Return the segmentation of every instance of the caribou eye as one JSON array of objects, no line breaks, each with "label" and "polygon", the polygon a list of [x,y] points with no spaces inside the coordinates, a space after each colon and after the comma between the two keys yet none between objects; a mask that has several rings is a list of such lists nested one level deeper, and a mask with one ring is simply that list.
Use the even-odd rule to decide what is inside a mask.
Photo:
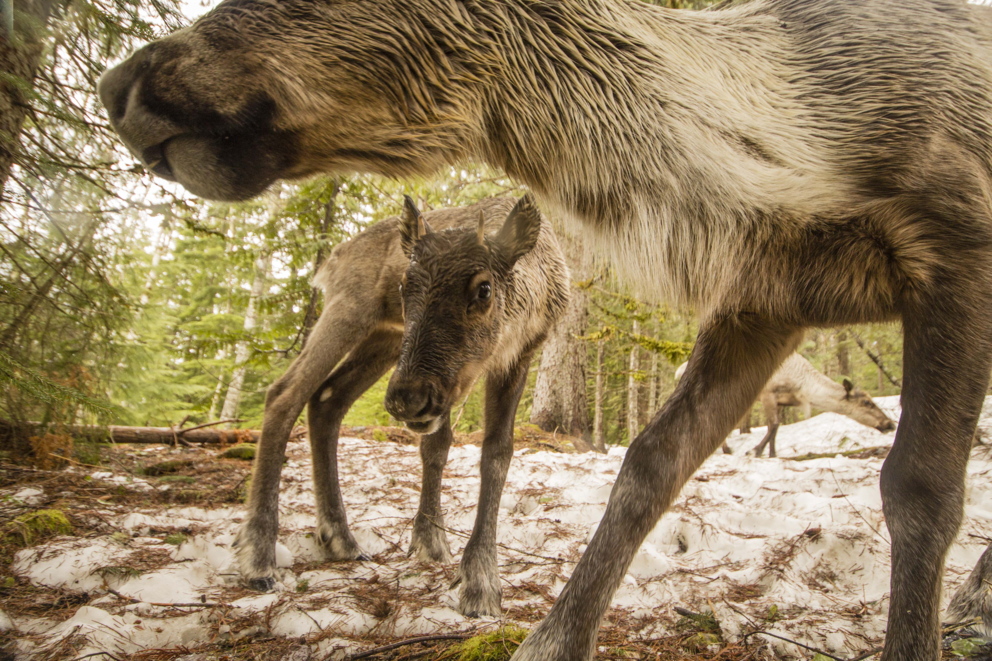
[{"label": "caribou eye", "polygon": [[488,301],[491,297],[491,284],[488,282],[483,282],[479,287],[477,294],[478,299],[482,301]]}]

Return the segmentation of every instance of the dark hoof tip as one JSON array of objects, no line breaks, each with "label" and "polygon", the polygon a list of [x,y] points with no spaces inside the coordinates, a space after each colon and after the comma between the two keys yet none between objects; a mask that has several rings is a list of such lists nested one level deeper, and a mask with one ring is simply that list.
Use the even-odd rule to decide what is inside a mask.
[{"label": "dark hoof tip", "polygon": [[371,561],[371,557],[363,553],[360,553],[355,559],[356,561],[361,562],[367,562]]},{"label": "dark hoof tip", "polygon": [[261,592],[271,592],[275,587],[275,579],[271,577],[263,577],[259,578],[255,578],[247,580],[247,584],[250,589]]}]

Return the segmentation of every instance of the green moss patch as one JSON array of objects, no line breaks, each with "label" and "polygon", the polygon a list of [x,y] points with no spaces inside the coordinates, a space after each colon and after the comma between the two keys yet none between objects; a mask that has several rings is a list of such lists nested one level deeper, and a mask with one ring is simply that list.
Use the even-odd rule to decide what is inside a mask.
[{"label": "green moss patch", "polygon": [[187,536],[182,533],[174,533],[166,536],[164,540],[165,543],[174,545],[179,546],[187,540]]},{"label": "green moss patch", "polygon": [[457,656],[451,657],[456,661],[508,661],[529,633],[527,630],[513,625],[508,625],[494,631],[473,637],[455,647]]},{"label": "green moss patch", "polygon": [[162,483],[180,483],[189,484],[197,482],[196,477],[183,475],[167,475],[157,479],[157,482]]},{"label": "green moss patch", "polygon": [[7,528],[12,537],[23,546],[31,546],[51,537],[72,534],[72,526],[66,515],[62,511],[54,509],[45,509],[20,515],[8,524]]},{"label": "green moss patch", "polygon": [[220,455],[225,458],[247,460],[249,461],[254,459],[256,451],[255,446],[250,444],[239,444],[228,449]]}]

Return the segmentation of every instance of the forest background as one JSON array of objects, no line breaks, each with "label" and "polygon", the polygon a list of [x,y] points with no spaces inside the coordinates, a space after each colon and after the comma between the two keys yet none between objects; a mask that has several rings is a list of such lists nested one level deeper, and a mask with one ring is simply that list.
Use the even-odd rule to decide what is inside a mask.
[{"label": "forest background", "polygon": [[[401,182],[374,177],[320,178],[276,186],[258,199],[244,204],[210,204],[149,175],[115,138],[94,92],[101,71],[144,42],[188,24],[206,8],[162,0],[13,0],[13,30],[0,20],[0,452],[30,454],[27,437],[11,432],[29,423],[166,426],[237,418],[239,427],[260,427],[266,389],[299,353],[322,305],[309,281],[332,247],[397,212],[404,192],[425,209],[464,205],[492,195],[520,195],[523,191],[501,173],[469,163],[429,179]],[[658,306],[623,288],[575,237],[563,237],[573,274],[572,301],[567,315],[534,362],[517,421],[585,438],[599,445],[626,444],[673,390],[675,367],[688,356],[697,328],[692,318]],[[901,329],[894,324],[811,330],[799,351],[831,378],[849,377],[873,395],[898,394],[902,370]],[[344,424],[379,425],[391,423],[382,405],[387,375],[354,406]],[[481,383],[454,413],[457,431],[470,432],[481,427]],[[710,2],[670,0],[655,4],[699,10]]]}]

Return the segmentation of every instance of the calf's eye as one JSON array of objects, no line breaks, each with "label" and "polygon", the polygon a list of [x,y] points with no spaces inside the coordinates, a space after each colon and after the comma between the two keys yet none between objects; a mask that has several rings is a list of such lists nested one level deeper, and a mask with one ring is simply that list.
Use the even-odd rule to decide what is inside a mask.
[{"label": "calf's eye", "polygon": [[484,301],[488,301],[491,296],[491,284],[487,282],[483,282],[479,287],[477,296],[479,300]]}]

